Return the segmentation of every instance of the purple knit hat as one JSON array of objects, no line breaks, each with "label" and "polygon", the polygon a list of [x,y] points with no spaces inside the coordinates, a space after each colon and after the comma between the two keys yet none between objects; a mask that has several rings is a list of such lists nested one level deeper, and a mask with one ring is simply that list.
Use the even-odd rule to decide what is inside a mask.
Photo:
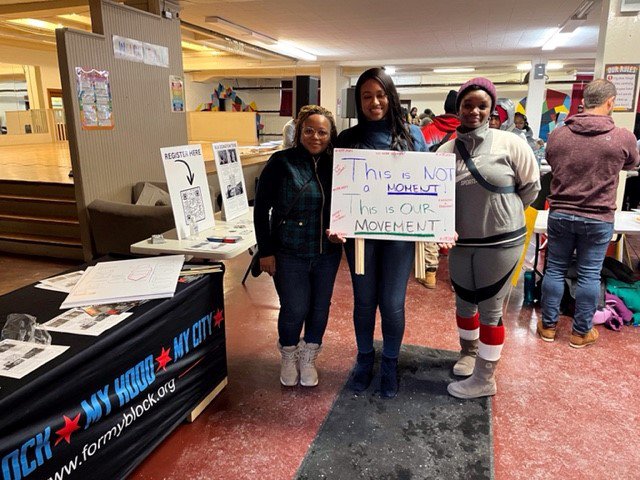
[{"label": "purple knit hat", "polygon": [[489,79],[482,77],[477,77],[473,78],[462,85],[458,91],[456,99],[456,112],[460,111],[459,110],[461,101],[464,95],[471,86],[476,86],[483,90],[490,96],[492,101],[491,110],[492,112],[494,110],[497,102],[497,96],[496,89],[494,85]]}]

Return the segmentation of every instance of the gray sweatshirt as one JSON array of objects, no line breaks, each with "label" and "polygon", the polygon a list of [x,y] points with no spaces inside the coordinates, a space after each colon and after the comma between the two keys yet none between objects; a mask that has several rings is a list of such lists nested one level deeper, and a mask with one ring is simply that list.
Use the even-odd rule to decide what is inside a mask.
[{"label": "gray sweatshirt", "polygon": [[524,210],[536,198],[540,188],[540,175],[536,159],[526,141],[509,132],[489,128],[487,123],[470,132],[463,133],[458,130],[457,138],[463,142],[481,175],[490,183],[499,187],[515,185],[516,193],[494,193],[479,184],[467,168],[463,159],[455,147],[455,139],[439,147],[438,152],[456,153],[456,230],[459,236],[457,244],[467,246],[485,246],[508,245],[523,243],[526,234]]}]

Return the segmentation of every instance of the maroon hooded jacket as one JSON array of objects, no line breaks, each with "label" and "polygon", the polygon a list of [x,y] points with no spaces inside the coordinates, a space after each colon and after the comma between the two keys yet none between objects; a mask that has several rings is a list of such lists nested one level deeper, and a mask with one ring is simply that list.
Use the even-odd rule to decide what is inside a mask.
[{"label": "maroon hooded jacket", "polygon": [[630,131],[615,126],[611,116],[582,113],[573,116],[566,120],[564,126],[554,129],[549,137],[546,149],[546,158],[552,169],[551,193],[548,198],[551,210],[609,222],[614,222],[616,193],[620,171],[635,169],[640,163],[635,137]]},{"label": "maroon hooded jacket", "polygon": [[430,123],[421,128],[422,133],[425,139],[426,144],[429,149],[434,145],[440,143],[448,133],[452,132],[452,134],[447,140],[456,139],[456,128],[460,125],[460,121],[456,115],[448,114],[435,116],[432,123]]}]

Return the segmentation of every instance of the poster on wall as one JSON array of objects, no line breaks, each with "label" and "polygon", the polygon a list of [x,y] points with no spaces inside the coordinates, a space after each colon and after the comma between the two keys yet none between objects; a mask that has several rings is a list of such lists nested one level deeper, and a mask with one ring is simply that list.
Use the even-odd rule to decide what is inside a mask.
[{"label": "poster on wall", "polygon": [[143,42],[129,38],[113,35],[112,38],[113,49],[115,58],[130,61],[142,63],[144,60],[144,49]]},{"label": "poster on wall", "polygon": [[186,239],[195,235],[204,230],[214,226],[214,215],[201,146],[200,144],[160,148],[175,221],[178,240]]},{"label": "poster on wall", "polygon": [[241,216],[249,211],[248,201],[244,178],[237,142],[212,143],[216,168],[218,176],[223,205],[223,219],[228,220]]},{"label": "poster on wall", "polygon": [[114,122],[112,110],[112,101],[109,78],[109,72],[105,70],[90,69],[79,67],[75,68],[76,73],[77,95],[79,105],[81,124],[83,130],[102,130],[114,128]]},{"label": "poster on wall", "polygon": [[455,229],[455,155],[447,153],[404,152],[349,149],[334,149],[334,161],[330,229],[350,238],[361,238],[449,243],[454,241]]},{"label": "poster on wall", "polygon": [[178,76],[170,75],[170,87],[171,109],[172,112],[185,112],[185,105],[184,84],[182,78]]},{"label": "poster on wall", "polygon": [[636,96],[638,81],[638,76],[640,68],[640,64],[607,64],[605,67],[605,79],[611,82],[615,85],[617,94],[614,108],[614,112],[636,112]]}]

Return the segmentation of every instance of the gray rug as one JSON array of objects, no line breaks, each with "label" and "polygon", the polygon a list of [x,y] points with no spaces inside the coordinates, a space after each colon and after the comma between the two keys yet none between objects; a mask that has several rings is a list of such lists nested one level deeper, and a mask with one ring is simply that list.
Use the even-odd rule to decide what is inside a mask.
[{"label": "gray rug", "polygon": [[359,395],[353,394],[346,385],[339,394],[330,412],[305,457],[296,478],[300,480],[323,479],[349,480],[354,479],[412,479],[493,479],[493,455],[490,399],[458,400],[448,395],[446,387],[454,378],[450,371],[458,353],[413,346],[404,346],[400,358],[400,391],[396,399],[384,400],[378,397],[379,374],[375,377],[369,390]]}]

